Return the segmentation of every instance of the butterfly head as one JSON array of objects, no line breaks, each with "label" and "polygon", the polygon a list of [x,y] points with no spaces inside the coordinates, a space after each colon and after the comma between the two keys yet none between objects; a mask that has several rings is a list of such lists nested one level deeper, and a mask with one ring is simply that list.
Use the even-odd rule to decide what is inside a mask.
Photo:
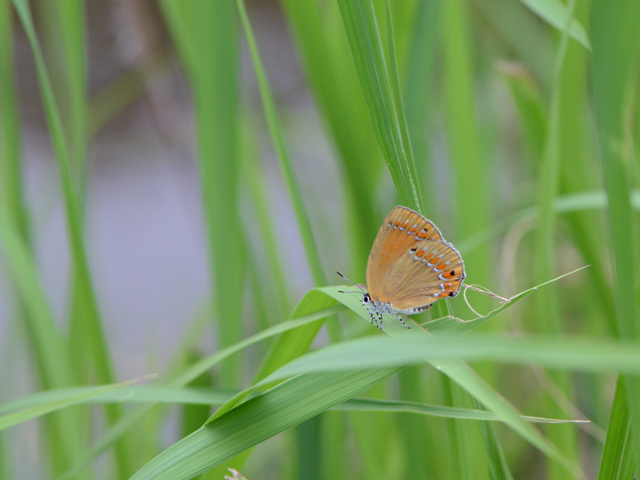
[{"label": "butterfly head", "polygon": [[401,314],[388,303],[386,303],[372,299],[370,293],[367,291],[360,285],[350,280],[339,272],[335,272],[344,279],[360,289],[360,291],[340,291],[340,293],[361,293],[363,297],[361,301],[371,318],[371,323],[375,324],[381,331],[383,327],[383,313],[395,314],[403,325],[407,328],[410,328],[404,321]]}]

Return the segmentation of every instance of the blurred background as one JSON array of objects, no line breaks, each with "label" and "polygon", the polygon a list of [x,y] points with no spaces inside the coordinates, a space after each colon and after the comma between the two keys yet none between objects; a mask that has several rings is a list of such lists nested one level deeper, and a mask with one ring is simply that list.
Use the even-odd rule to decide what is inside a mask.
[{"label": "blurred background", "polygon": [[[393,206],[406,202],[411,183],[397,180],[363,93],[376,82],[358,71],[339,5],[333,1],[255,0],[246,2],[283,137],[274,129],[248,45],[233,1],[211,6],[195,1],[0,1],[0,71],[2,224],[0,230],[0,358],[2,362],[0,404],[48,388],[113,383],[155,373],[168,379],[200,359],[284,320],[309,288],[342,283],[334,271],[365,284],[366,259],[381,222]],[[615,270],[610,261],[605,192],[592,94],[591,68],[609,68],[592,64],[591,2],[492,0],[374,2],[382,38],[395,40],[383,46],[402,95],[417,204],[464,256],[468,283],[481,284],[507,297],[588,263],[593,266],[539,293],[482,328],[489,332],[617,336]],[[330,412],[266,441],[235,466],[249,478],[496,478],[487,466],[478,427],[462,433],[443,420],[400,414]],[[207,406],[175,406],[149,416],[131,436],[139,448],[117,447],[101,456],[87,451],[129,408],[119,406],[71,409],[69,416],[22,424],[4,432],[0,469],[9,478],[63,478],[87,454],[98,460],[76,478],[127,478],[166,447],[201,426],[211,413]],[[555,418],[589,418],[589,427],[552,426],[543,430],[588,477],[596,479],[616,378],[480,364],[477,371],[526,414]],[[370,396],[473,408],[470,398],[460,396],[430,367],[413,367],[375,387]],[[567,478],[567,472],[500,425],[497,430],[514,478]],[[192,383],[201,387],[236,389],[245,387],[269,353],[268,345],[257,344]],[[639,164],[633,146],[640,134],[636,70],[620,79],[626,121],[621,150],[632,191]],[[315,348],[346,338],[378,333],[346,313],[315,336]],[[460,318],[474,318],[460,296],[447,307]],[[499,303],[472,293],[472,305],[485,314]],[[619,64],[637,64],[637,41],[619,55]],[[59,433],[69,421],[79,423],[74,441]],[[637,298],[638,271],[632,262],[631,296]],[[620,106],[615,87],[611,97],[599,101]],[[633,219],[637,223],[638,194],[633,192]],[[223,478],[220,468],[202,478]]]},{"label": "blurred background", "polygon": [[[88,107],[87,119],[90,136],[86,156],[86,247],[105,328],[121,378],[137,377],[149,372],[146,354],[153,344],[168,359],[192,317],[207,304],[211,283],[197,162],[193,114],[189,87],[175,53],[165,20],[157,2],[89,2],[85,3]],[[54,152],[52,148],[32,54],[24,31],[15,23],[15,72],[22,131],[25,201],[32,216],[33,241],[44,285],[61,326],[69,313],[69,242],[66,230],[65,206]],[[335,161],[320,126],[277,2],[257,2],[251,5],[276,95],[286,112],[301,181],[306,192],[327,192],[325,201],[315,207],[325,216],[324,224],[336,233],[343,219],[341,215],[332,223],[330,216],[340,204]],[[239,82],[248,120],[255,123],[263,138],[259,138],[266,190],[280,248],[291,260],[285,264],[293,299],[301,296],[312,284],[283,183],[260,116],[260,100],[250,60],[244,45]],[[61,55],[61,38],[55,12],[46,11],[47,6],[34,3],[34,17],[46,56]],[[9,290],[1,297],[2,329],[10,328],[14,311]],[[64,72],[59,72],[58,92],[64,89]],[[247,223],[254,221],[251,211],[242,214]],[[344,255],[345,246],[331,248],[339,255]]]}]

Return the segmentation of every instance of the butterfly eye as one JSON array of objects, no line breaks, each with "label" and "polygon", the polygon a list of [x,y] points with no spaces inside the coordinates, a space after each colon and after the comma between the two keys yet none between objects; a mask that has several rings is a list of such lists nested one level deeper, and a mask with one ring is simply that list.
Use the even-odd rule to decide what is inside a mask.
[{"label": "butterfly eye", "polygon": [[370,298],[369,294],[365,294],[363,298],[363,303],[369,303],[370,299]]}]

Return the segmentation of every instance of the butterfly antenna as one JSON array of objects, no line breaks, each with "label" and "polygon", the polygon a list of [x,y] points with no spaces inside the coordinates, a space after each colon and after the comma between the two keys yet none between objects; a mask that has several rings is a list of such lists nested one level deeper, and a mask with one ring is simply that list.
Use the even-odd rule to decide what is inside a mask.
[{"label": "butterfly antenna", "polygon": [[[366,294],[366,291],[359,285],[355,283],[343,275],[339,272],[335,272],[344,279],[358,288],[359,288],[363,295]],[[351,291],[351,292],[342,291],[339,293],[358,293],[360,292],[355,292]]]}]

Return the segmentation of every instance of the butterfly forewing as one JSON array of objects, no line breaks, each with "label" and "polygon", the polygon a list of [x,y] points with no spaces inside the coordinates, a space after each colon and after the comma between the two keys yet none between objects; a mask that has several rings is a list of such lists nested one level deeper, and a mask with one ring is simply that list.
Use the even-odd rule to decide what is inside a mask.
[{"label": "butterfly forewing", "polygon": [[404,207],[395,207],[384,220],[372,247],[367,266],[367,286],[373,299],[385,303],[390,303],[396,310],[407,310],[431,304],[438,299],[447,296],[455,296],[459,290],[464,274],[463,262],[457,251],[445,241],[435,225],[417,213]]},{"label": "butterfly forewing", "polygon": [[434,240],[443,240],[440,232],[435,225],[417,213],[405,207],[397,206],[385,218],[373,244],[368,261],[366,275],[367,285],[370,291],[375,291],[377,283],[385,276],[394,262],[417,243],[427,239]]}]

